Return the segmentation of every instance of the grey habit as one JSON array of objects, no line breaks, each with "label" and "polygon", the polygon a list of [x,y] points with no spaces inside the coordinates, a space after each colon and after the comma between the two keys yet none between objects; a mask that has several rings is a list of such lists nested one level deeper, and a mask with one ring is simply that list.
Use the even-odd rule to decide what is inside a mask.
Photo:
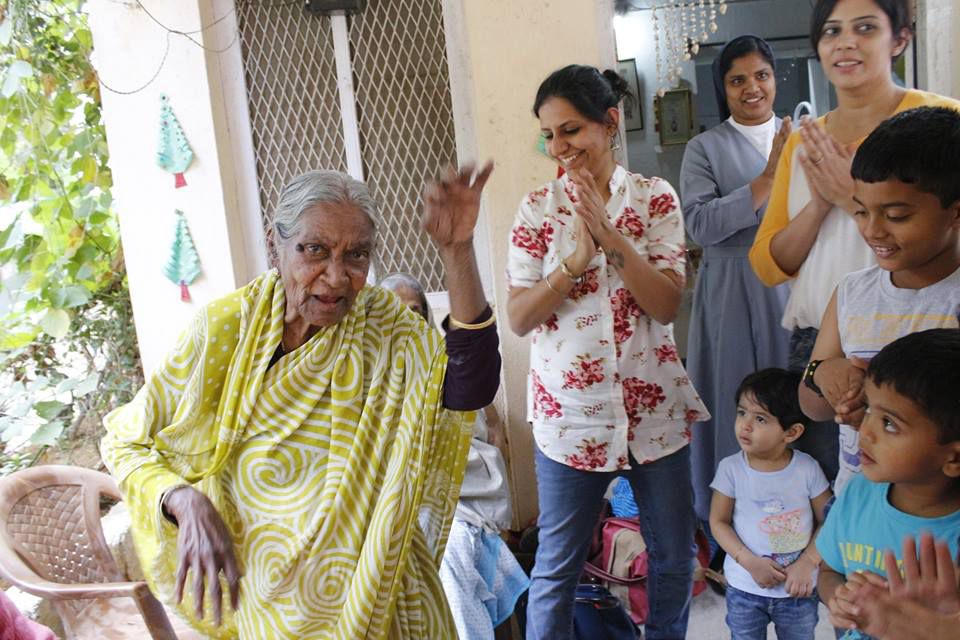
[{"label": "grey habit", "polygon": [[692,383],[703,399],[712,416],[711,420],[694,424],[691,451],[696,513],[701,520],[708,520],[711,495],[710,485],[720,460],[740,450],[734,431],[736,412],[734,393],[744,377],[758,369],[787,366],[790,334],[779,325],[789,292],[787,285],[770,288],[764,286],[753,273],[747,257],[764,210],[754,211],[749,183],[763,171],[767,161],[747,139],[728,122],[724,122],[688,142],[682,163],[680,189],[687,235],[703,248],[703,259],[697,275],[688,337],[687,370]]}]

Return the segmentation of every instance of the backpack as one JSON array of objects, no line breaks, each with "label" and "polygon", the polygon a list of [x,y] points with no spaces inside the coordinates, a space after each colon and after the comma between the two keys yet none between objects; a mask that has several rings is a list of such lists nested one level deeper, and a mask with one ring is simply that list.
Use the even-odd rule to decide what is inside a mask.
[{"label": "backpack", "polygon": [[[585,565],[584,572],[599,582],[618,598],[636,624],[643,624],[649,613],[647,590],[648,557],[638,518],[607,517],[603,520],[595,536],[591,552]],[[696,558],[698,565],[694,572],[693,596],[697,595],[706,589],[705,571],[710,561],[709,544],[704,533],[698,529],[695,536],[697,549]]]}]

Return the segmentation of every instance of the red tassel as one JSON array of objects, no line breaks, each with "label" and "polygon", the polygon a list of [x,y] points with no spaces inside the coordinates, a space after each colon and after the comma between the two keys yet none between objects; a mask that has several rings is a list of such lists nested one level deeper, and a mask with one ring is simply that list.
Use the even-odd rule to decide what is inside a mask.
[{"label": "red tassel", "polygon": [[558,165],[556,178],[558,179],[562,177],[564,175],[565,171],[563,167],[559,165]]},{"label": "red tassel", "polygon": [[183,187],[187,185],[185,178],[182,172],[175,173],[175,188],[179,188]]},{"label": "red tassel", "polygon": [[191,300],[187,284],[183,281],[180,281],[180,285],[181,301],[188,302]]}]

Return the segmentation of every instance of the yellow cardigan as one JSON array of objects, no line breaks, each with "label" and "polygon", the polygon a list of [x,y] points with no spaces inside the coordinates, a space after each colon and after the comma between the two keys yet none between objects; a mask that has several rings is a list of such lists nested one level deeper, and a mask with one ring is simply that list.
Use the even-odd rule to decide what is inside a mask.
[{"label": "yellow cardigan", "polygon": [[[795,149],[800,143],[800,131],[794,131],[787,140],[780,157],[769,202],[749,254],[749,260],[754,271],[760,280],[767,286],[774,286],[793,278],[797,274],[788,274],[781,269],[772,256],[771,245],[773,237],[787,226],[790,220],[788,208],[788,196],[790,187],[791,165]],[[942,106],[960,110],[960,101],[928,92],[910,89],[892,115],[914,108],[925,106]],[[821,126],[825,125],[825,116],[818,119]],[[853,143],[857,147],[863,142],[863,138]]]}]

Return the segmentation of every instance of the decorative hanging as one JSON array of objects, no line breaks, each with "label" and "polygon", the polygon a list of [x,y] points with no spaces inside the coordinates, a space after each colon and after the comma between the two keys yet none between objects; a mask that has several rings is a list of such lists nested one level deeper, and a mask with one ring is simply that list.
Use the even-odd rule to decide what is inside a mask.
[{"label": "decorative hanging", "polygon": [[658,85],[657,94],[662,98],[668,89],[677,85],[682,71],[681,62],[691,59],[699,53],[701,44],[707,41],[710,35],[718,30],[716,21],[718,14],[723,15],[727,9],[727,0],[651,0],[650,5],[652,17]]},{"label": "decorative hanging", "polygon": [[175,188],[186,186],[186,182],[183,174],[192,162],[193,154],[182,128],[171,107],[167,95],[161,94],[160,98],[161,102],[160,123],[157,156],[157,164],[166,171],[175,174]]},{"label": "decorative hanging", "polygon": [[189,231],[186,218],[182,211],[176,209],[177,223],[173,241],[170,256],[164,268],[164,273],[170,281],[180,286],[181,300],[186,302],[190,301],[188,285],[193,283],[201,272],[199,257],[196,250]]}]

